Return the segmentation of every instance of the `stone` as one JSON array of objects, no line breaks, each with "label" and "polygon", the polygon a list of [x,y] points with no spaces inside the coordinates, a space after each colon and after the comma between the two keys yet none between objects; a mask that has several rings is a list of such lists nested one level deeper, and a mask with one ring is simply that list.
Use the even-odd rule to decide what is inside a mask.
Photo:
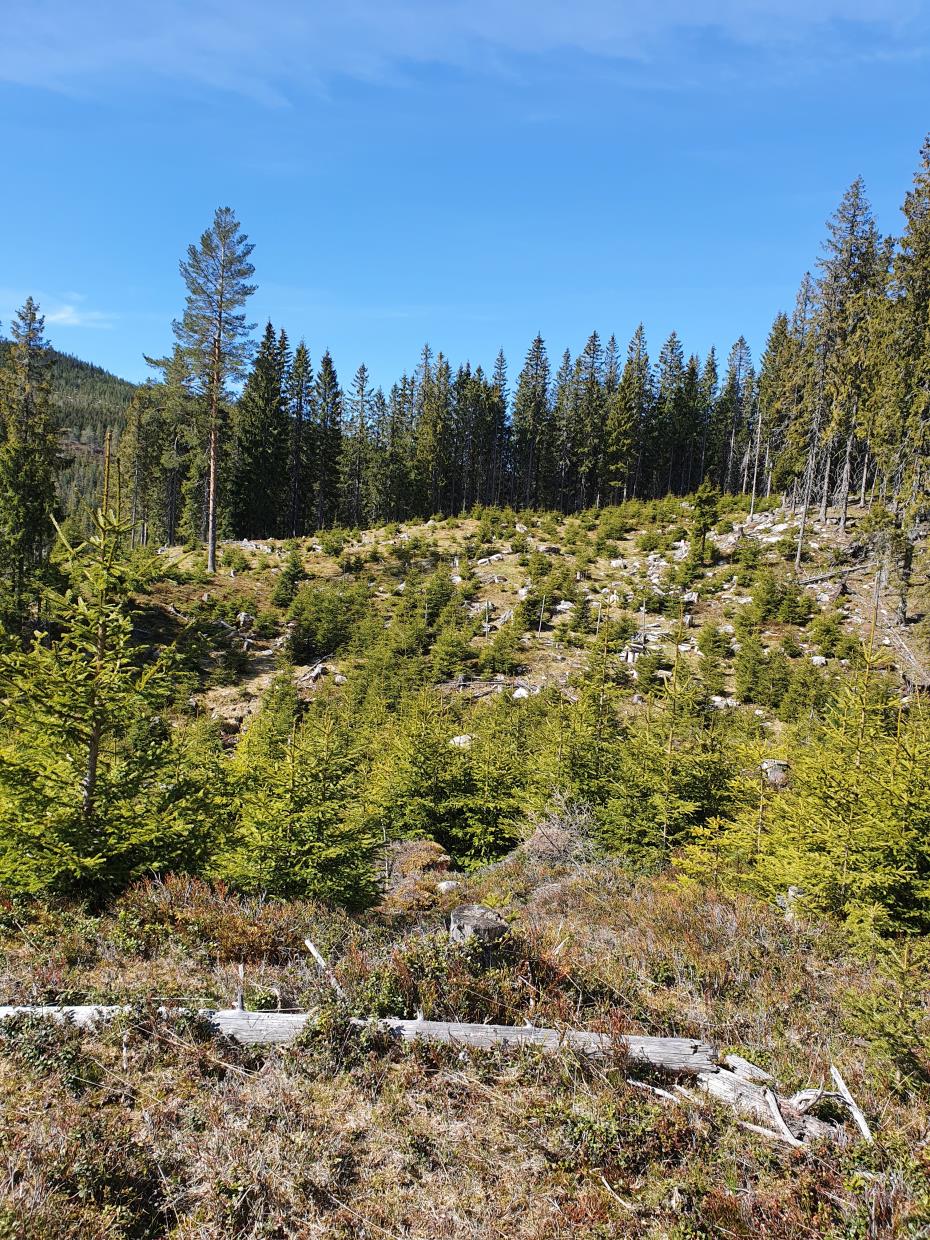
[{"label": "stone", "polygon": [[451,879],[447,879],[439,882],[436,889],[439,894],[447,894],[452,891],[459,888],[462,885],[460,881]]},{"label": "stone", "polygon": [[521,686],[515,689],[512,696],[514,700],[525,700],[531,695],[527,688]]},{"label": "stone", "polygon": [[465,944],[474,940],[485,947],[489,947],[503,939],[508,932],[508,924],[498,913],[484,906],[477,904],[460,905],[451,912],[449,934],[450,942],[454,944]]},{"label": "stone", "polygon": [[811,663],[816,667],[823,667],[827,665],[828,659],[821,655],[813,655],[811,658]]},{"label": "stone", "polygon": [[462,734],[450,738],[448,746],[463,750],[471,749],[473,738],[470,734]]},{"label": "stone", "polygon": [[764,776],[769,783],[776,787],[784,786],[788,778],[788,764],[785,760],[770,758],[761,761],[761,768]]}]

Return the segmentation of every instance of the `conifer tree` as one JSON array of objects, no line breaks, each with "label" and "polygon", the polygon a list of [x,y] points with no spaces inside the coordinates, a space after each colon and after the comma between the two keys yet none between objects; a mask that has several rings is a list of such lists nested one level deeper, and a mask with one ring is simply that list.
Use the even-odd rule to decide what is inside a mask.
[{"label": "conifer tree", "polygon": [[244,754],[237,756],[241,777],[241,833],[237,847],[224,866],[240,884],[288,898],[318,898],[358,909],[370,903],[375,891],[373,859],[376,839],[357,812],[359,782],[363,767],[354,724],[332,707],[317,707],[312,718],[296,722],[291,684],[283,682],[267,706],[269,720],[262,720],[266,707],[246,734]]},{"label": "conifer tree", "polygon": [[643,325],[640,324],[628,346],[626,359],[615,398],[608,398],[607,432],[608,476],[616,497],[626,498],[639,493],[646,449],[646,438],[651,421],[654,398],[653,379]]},{"label": "conifer tree", "polygon": [[518,379],[513,408],[513,494],[515,503],[528,508],[541,506],[548,501],[552,455],[551,442],[550,375],[548,358],[543,338],[538,333],[531,345]]},{"label": "conifer tree", "polygon": [[15,628],[23,626],[30,597],[37,598],[40,573],[51,545],[56,473],[60,465],[57,438],[50,410],[47,351],[49,346],[43,336],[44,319],[30,296],[12,323],[12,344],[5,362],[0,369],[0,620]]},{"label": "conifer tree", "polygon": [[85,545],[68,553],[76,584],[54,602],[57,636],[38,634],[29,650],[0,657],[0,880],[18,888],[106,895],[144,874],[175,869],[202,870],[215,848],[218,829],[228,816],[222,773],[205,749],[193,746],[191,738],[173,731],[165,715],[173,689],[168,654],[145,664],[133,650],[127,574],[118,549],[128,530],[113,515],[97,512],[94,533]]},{"label": "conifer tree", "polygon": [[339,468],[342,445],[343,425],[343,395],[329,349],[323,355],[314,385],[313,412],[315,420],[313,428],[314,462],[313,470],[314,492],[314,518],[317,529],[325,528],[337,520],[339,501]]},{"label": "conifer tree", "polygon": [[249,282],[255,271],[249,259],[253,249],[230,207],[217,208],[211,226],[202,234],[199,245],[191,244],[179,267],[188,291],[184,313],[173,325],[175,335],[186,356],[190,370],[206,406],[208,426],[207,451],[206,518],[208,572],[216,572],[220,459],[230,383],[241,377],[252,352],[249,336],[255,325],[247,324],[243,308],[256,287]]},{"label": "conifer tree", "polygon": [[295,350],[286,382],[286,390],[290,429],[288,451],[286,532],[292,538],[304,535],[312,499],[312,478],[311,471],[314,455],[311,437],[315,423],[313,405],[313,373],[309,353],[302,339]]},{"label": "conifer tree", "polygon": [[228,508],[232,530],[237,537],[269,537],[279,532],[284,526],[289,435],[286,383],[290,363],[285,333],[277,337],[270,321],[266,328],[241,397],[233,409],[230,421],[230,461],[228,475]]},{"label": "conifer tree", "polygon": [[370,425],[372,394],[367,367],[362,363],[356,372],[347,404],[348,416],[345,422],[341,448],[340,473],[341,503],[341,517],[343,524],[356,528],[366,526],[370,508],[371,433]]}]

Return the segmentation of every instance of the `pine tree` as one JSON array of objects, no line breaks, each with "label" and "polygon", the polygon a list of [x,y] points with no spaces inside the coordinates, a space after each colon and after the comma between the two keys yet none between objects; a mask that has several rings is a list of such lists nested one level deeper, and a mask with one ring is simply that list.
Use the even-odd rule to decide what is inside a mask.
[{"label": "pine tree", "polygon": [[47,351],[49,346],[43,336],[44,320],[30,296],[12,323],[12,345],[0,372],[0,622],[17,629],[24,624],[29,600],[37,597],[41,572],[52,541],[52,521],[55,504],[55,480],[59,465],[57,437],[50,410]]},{"label": "pine tree", "polygon": [[249,281],[255,272],[249,258],[253,250],[232,209],[225,207],[216,209],[211,227],[203,233],[198,246],[191,244],[179,267],[188,291],[184,314],[173,326],[176,338],[187,358],[191,373],[206,404],[208,421],[206,509],[208,572],[216,572],[220,462],[229,384],[241,376],[252,352],[249,336],[255,325],[247,324],[242,310],[255,288]]}]

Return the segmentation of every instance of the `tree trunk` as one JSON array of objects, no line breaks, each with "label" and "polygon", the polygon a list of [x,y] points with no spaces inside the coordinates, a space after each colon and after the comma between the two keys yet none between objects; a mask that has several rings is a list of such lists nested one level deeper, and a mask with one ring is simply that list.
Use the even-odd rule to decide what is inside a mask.
[{"label": "tree trunk", "polygon": [[829,488],[832,466],[832,440],[827,446],[826,458],[825,462],[819,516],[821,522],[826,523],[828,511],[829,492]]},{"label": "tree trunk", "polygon": [[841,511],[839,529],[841,533],[845,533],[847,521],[849,492],[850,488],[853,439],[853,432],[851,426],[847,438],[845,457],[841,478],[839,499]]}]

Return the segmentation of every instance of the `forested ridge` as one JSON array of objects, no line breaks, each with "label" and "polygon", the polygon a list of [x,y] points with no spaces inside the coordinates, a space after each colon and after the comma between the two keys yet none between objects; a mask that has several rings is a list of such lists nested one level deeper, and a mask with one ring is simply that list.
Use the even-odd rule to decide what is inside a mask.
[{"label": "forested ridge", "polygon": [[[792,313],[779,314],[757,362],[741,336],[725,358],[687,356],[673,334],[652,363],[641,328],[626,348],[597,336],[555,365],[537,336],[519,373],[451,365],[431,349],[386,393],[361,368],[344,391],[332,362],[270,323],[254,342],[252,244],[225,207],[180,263],[186,293],[170,357],[152,359],[154,380],[134,387],[50,350],[40,308],[29,298],[9,326],[0,373],[0,1002],[127,1005],[119,1020],[92,1037],[25,1013],[0,1021],[0,1148],[10,1165],[0,1233],[100,1237],[289,1236],[297,1216],[317,1235],[497,1235],[551,1235],[863,1237],[922,1235],[928,1224],[926,1115],[930,1064],[930,804],[928,466],[930,422],[930,143],[925,144],[898,238],[881,237],[859,180],[845,194]],[[833,1120],[837,1099],[816,1087],[837,1060],[878,1133],[814,1147],[700,1101],[639,1079],[623,1055],[603,1065],[393,1044],[350,1023],[373,1015],[708,1038],[797,1086],[802,1106]],[[230,1005],[259,1010],[314,1010],[298,1046],[266,1054],[216,1041],[196,1009]],[[465,900],[499,910],[507,933],[494,950],[449,941],[447,918]],[[321,980],[304,947],[308,932],[336,969]]]},{"label": "forested ridge", "polygon": [[[343,386],[328,351],[314,362],[304,341],[293,346],[286,327],[265,326],[240,399],[223,414],[219,502],[220,526],[233,537],[299,536],[331,524],[362,527],[390,520],[466,511],[475,503],[576,511],[634,499],[692,492],[706,478],[725,493],[786,494],[805,511],[835,505],[844,524],[849,503],[878,501],[900,511],[916,512],[922,502],[928,449],[927,286],[930,258],[930,147],[924,147],[915,181],[904,202],[904,230],[898,238],[881,236],[860,178],[853,182],[831,219],[818,265],[802,281],[794,308],[778,314],[757,361],[741,335],[726,355],[690,355],[674,331],[652,358],[641,325],[627,344],[592,333],[579,354],[552,357],[538,335],[515,374],[501,353],[491,369],[452,364],[426,345],[417,364],[386,391],[373,386],[365,365]],[[206,517],[204,435],[191,352],[181,345],[162,365],[164,380],[139,390],[128,411],[123,468],[131,484],[136,524],[158,542],[204,535]]]}]

